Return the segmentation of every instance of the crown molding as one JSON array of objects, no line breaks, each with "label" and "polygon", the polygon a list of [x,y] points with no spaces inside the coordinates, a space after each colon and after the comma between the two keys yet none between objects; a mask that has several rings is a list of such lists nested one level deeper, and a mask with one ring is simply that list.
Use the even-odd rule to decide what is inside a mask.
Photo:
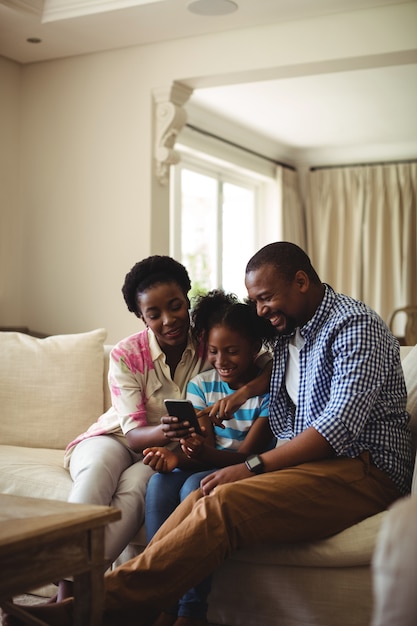
[{"label": "crown molding", "polygon": [[154,108],[155,141],[154,152],[156,163],[156,176],[161,185],[167,186],[169,179],[169,174],[170,166],[178,163],[180,159],[180,155],[174,148],[178,135],[184,126],[187,120],[187,114],[183,106],[187,101],[194,90],[179,83],[174,83],[169,87],[158,88],[153,90]]},{"label": "crown molding", "polygon": [[43,14],[45,0],[0,0],[0,5],[2,5],[12,9],[15,9],[40,16]]},{"label": "crown molding", "polygon": [[[167,0],[74,0],[70,1],[66,0],[36,0],[41,1],[44,6],[42,18],[42,22],[52,22],[77,17],[108,12],[113,11],[161,2]],[[8,0],[12,2],[19,2],[28,3],[26,0]]]}]

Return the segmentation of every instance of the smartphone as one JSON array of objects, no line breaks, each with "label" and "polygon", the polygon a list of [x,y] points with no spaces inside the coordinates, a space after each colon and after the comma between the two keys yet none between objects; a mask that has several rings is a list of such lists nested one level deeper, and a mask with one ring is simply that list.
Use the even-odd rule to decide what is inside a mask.
[{"label": "smartphone", "polygon": [[194,427],[196,434],[203,435],[200,425],[193,406],[189,400],[183,399],[166,399],[164,401],[167,411],[168,415],[179,417],[178,418],[180,422],[189,421],[190,426]]}]

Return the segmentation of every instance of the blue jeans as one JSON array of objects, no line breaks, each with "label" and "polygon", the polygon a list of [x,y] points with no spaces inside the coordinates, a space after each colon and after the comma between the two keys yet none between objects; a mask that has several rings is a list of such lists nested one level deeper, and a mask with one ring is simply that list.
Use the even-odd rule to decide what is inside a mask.
[{"label": "blue jeans", "polygon": [[[148,483],[145,501],[145,520],[148,543],[160,527],[182,501],[192,492],[199,488],[201,479],[214,471],[214,469],[194,473],[176,469],[166,474],[154,473]],[[211,587],[211,575],[196,586],[192,588],[182,596],[177,605],[169,608],[165,611],[182,617],[189,617],[205,619],[208,607],[207,600]]]}]

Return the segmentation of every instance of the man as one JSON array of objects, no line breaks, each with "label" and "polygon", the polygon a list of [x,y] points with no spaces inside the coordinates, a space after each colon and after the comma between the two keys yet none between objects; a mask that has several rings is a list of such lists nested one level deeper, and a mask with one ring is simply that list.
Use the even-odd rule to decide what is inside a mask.
[{"label": "man", "polygon": [[201,488],[186,499],[161,528],[142,555],[126,563],[106,576],[106,624],[145,623],[220,565],[236,549],[259,543],[312,541],[330,536],[384,509],[410,489],[412,465],[410,435],[406,410],[406,390],[400,362],[398,343],[378,316],[362,303],[340,294],[321,282],[305,253],[295,244],[280,242],[267,245],[252,257],[246,268],[246,285],[250,299],[256,303],[258,315],[266,317],[277,330],[271,386],[270,425],[278,439],[286,440],[280,446],[244,463],[220,469],[204,479]]}]

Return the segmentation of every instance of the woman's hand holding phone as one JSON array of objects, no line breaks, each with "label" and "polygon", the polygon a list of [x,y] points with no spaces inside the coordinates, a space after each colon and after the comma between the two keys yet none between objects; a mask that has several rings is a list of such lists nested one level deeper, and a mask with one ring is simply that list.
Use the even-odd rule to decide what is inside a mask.
[{"label": "woman's hand holding phone", "polygon": [[161,419],[164,435],[170,439],[175,440],[184,439],[192,435],[194,432],[201,435],[203,434],[192,403],[188,400],[170,399],[166,399],[164,402],[169,416],[163,416]]},{"label": "woman's hand holding phone", "polygon": [[162,416],[160,422],[161,422],[163,434],[166,439],[170,441],[179,441],[186,438],[190,437],[194,432],[194,428],[190,424],[181,422],[176,416],[165,415],[167,416]]}]

